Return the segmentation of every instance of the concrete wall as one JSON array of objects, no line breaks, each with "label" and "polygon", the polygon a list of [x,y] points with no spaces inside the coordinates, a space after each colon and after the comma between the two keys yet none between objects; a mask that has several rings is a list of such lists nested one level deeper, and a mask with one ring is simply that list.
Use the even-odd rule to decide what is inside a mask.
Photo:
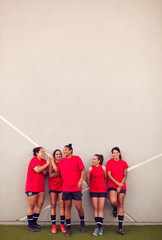
[{"label": "concrete wall", "polygon": [[[105,0],[101,1],[95,0],[37,0],[33,1],[17,0],[0,0],[0,38],[1,114],[0,124],[1,128],[0,193],[0,221],[25,220],[27,205],[27,200],[24,193],[27,168],[32,155],[33,144],[31,140],[44,147],[48,153],[52,153],[55,148],[63,149],[64,144],[72,143],[74,148],[74,154],[81,157],[87,169],[91,164],[91,159],[94,153],[102,153],[105,158],[104,165],[111,156],[110,149],[118,145],[121,149],[123,157],[128,163],[130,168],[127,184],[128,188],[125,206],[125,222],[162,222],[162,217],[160,213],[162,209],[161,173],[162,165],[162,132],[161,127],[162,117],[161,104],[162,100],[161,87],[161,23],[160,0],[128,0],[118,1]],[[93,212],[86,184],[84,184],[83,204],[86,211],[86,221],[93,221]],[[44,207],[39,220],[50,221],[50,201],[48,193],[48,184],[46,178],[46,197]],[[105,222],[117,221],[111,215],[112,210],[107,200],[105,208]],[[72,220],[78,222],[78,217],[74,208]]]}]

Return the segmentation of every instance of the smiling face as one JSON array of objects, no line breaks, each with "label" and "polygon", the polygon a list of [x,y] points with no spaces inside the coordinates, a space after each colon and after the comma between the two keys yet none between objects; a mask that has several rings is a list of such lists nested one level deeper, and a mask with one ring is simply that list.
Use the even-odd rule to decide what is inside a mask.
[{"label": "smiling face", "polygon": [[37,158],[40,160],[44,159],[45,157],[45,150],[42,148],[41,147],[38,153],[36,153]]},{"label": "smiling face", "polygon": [[120,158],[120,152],[116,150],[113,150],[113,153],[112,153],[114,160],[118,161]]},{"label": "smiling face", "polygon": [[100,164],[100,160],[98,160],[98,157],[94,155],[92,159],[92,164],[93,166],[98,167]]},{"label": "smiling face", "polygon": [[71,151],[68,147],[64,147],[63,152],[63,153],[66,158],[70,158],[72,155],[72,149]]},{"label": "smiling face", "polygon": [[62,155],[61,150],[60,152],[59,150],[55,152],[55,156],[54,157],[56,162],[60,162],[61,158],[62,160]]}]

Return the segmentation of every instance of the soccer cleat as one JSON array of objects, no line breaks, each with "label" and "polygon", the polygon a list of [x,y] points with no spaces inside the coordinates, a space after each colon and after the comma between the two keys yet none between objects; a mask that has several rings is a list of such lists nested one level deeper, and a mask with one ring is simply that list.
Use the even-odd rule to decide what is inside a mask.
[{"label": "soccer cleat", "polygon": [[118,229],[118,234],[120,235],[124,235],[124,233],[122,229]]},{"label": "soccer cleat", "polygon": [[116,217],[117,217],[117,207],[114,207],[113,210],[113,216]]},{"label": "soccer cleat", "polygon": [[84,233],[86,232],[85,224],[86,223],[82,222],[81,227],[81,232]]},{"label": "soccer cleat", "polygon": [[42,229],[43,227],[40,225],[36,223],[35,225],[34,223],[34,227],[38,229]]},{"label": "soccer cleat", "polygon": [[99,231],[98,227],[94,230],[93,234],[94,236],[98,236],[99,235]]},{"label": "soccer cleat", "polygon": [[28,230],[32,232],[38,232],[39,231],[38,228],[36,228],[33,226],[28,225]]},{"label": "soccer cleat", "polygon": [[71,236],[71,229],[67,229],[65,235],[67,237]]},{"label": "soccer cleat", "polygon": [[60,229],[62,233],[66,233],[65,227],[64,224],[61,224],[60,227]]},{"label": "soccer cleat", "polygon": [[52,225],[51,233],[52,232],[54,234],[58,233],[57,232],[57,227],[55,223],[54,225]]},{"label": "soccer cleat", "polygon": [[102,226],[99,230],[99,236],[103,235],[103,228]]}]

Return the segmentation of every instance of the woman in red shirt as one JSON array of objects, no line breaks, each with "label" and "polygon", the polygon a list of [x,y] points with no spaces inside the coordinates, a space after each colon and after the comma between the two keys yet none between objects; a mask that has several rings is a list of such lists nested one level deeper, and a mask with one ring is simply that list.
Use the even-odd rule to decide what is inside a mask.
[{"label": "woman in red shirt", "polygon": [[122,225],[124,217],[124,200],[126,192],[126,183],[125,183],[127,176],[127,172],[128,164],[123,160],[122,159],[121,155],[120,150],[118,147],[114,147],[111,152],[112,152],[113,158],[108,161],[106,165],[106,169],[108,176],[108,183],[109,195],[110,203],[113,207],[113,214],[115,218],[117,215],[117,210],[118,212],[118,223],[119,221],[118,230],[118,234],[120,235],[124,235],[124,233],[122,229]]},{"label": "woman in red shirt", "polygon": [[106,186],[107,178],[106,169],[103,165],[102,167],[103,159],[103,155],[95,154],[92,159],[92,166],[89,168],[88,168],[86,180],[89,187],[89,190],[92,203],[93,207],[94,214],[94,218],[97,225],[97,228],[94,230],[93,235],[97,236],[99,235],[103,235],[103,230],[102,226],[103,222],[104,213],[105,199],[106,201],[107,184]]},{"label": "woman in red shirt", "polygon": [[44,186],[45,182],[45,176],[47,173],[47,168],[49,164],[50,160],[50,156],[47,161],[43,158],[45,158],[45,152],[43,148],[42,147],[38,147],[33,149],[33,153],[34,157],[31,160],[29,164],[28,169],[27,176],[25,193],[27,194],[28,200],[27,218],[28,220],[28,230],[33,232],[37,232],[41,227],[41,226],[37,224],[37,221],[41,211],[44,202],[45,190]]},{"label": "woman in red shirt", "polygon": [[63,189],[62,200],[64,200],[65,204],[65,214],[67,229],[65,235],[67,236],[71,236],[71,218],[72,198],[74,201],[74,203],[79,215],[80,219],[81,228],[81,232],[85,233],[84,211],[83,207],[82,206],[82,189],[83,181],[85,173],[85,167],[80,157],[72,155],[73,151],[72,144],[71,144],[64,146],[63,153],[65,157],[61,160],[61,161],[59,166],[57,168],[54,161],[52,161],[53,169],[57,171],[58,172],[60,172],[63,180]]},{"label": "woman in red shirt", "polygon": [[[56,213],[57,197],[59,198],[60,212],[60,223],[61,221],[60,230],[64,233],[66,233],[65,226],[64,228],[65,214],[64,202],[62,199],[62,187],[63,183],[62,179],[61,174],[54,171],[51,163],[50,162],[49,169],[49,190],[51,201],[51,216],[52,228],[51,232],[55,234],[57,232],[56,221]],[[53,152],[53,156],[56,166],[59,167],[60,162],[62,158],[62,152],[58,149],[57,149]]]}]

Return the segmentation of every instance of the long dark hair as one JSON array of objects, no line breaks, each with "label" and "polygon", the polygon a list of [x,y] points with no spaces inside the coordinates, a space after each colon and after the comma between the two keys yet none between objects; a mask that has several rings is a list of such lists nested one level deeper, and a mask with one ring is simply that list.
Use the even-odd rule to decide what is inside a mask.
[{"label": "long dark hair", "polygon": [[100,162],[99,163],[101,166],[103,163],[104,159],[103,155],[99,154],[95,154],[94,156],[96,156]]},{"label": "long dark hair", "polygon": [[55,151],[54,149],[53,156],[55,161],[55,155],[58,150],[61,154],[62,157],[62,153],[60,149],[56,149]]},{"label": "long dark hair", "polygon": [[118,151],[120,153],[119,158],[120,159],[122,159],[121,152],[119,148],[118,147],[114,147],[111,151],[112,154],[114,150]]}]

